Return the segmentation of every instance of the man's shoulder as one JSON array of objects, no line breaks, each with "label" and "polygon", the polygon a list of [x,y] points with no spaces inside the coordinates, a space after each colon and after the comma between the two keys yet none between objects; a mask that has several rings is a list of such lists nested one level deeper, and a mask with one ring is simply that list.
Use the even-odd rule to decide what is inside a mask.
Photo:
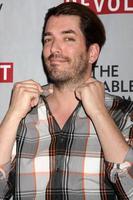
[{"label": "man's shoulder", "polygon": [[126,99],[126,98],[114,95],[107,93],[105,93],[105,104],[108,110],[109,110],[115,113],[117,112],[118,113],[120,112],[124,114],[125,112],[125,114],[128,113],[133,115],[133,100],[132,102],[131,98]]}]

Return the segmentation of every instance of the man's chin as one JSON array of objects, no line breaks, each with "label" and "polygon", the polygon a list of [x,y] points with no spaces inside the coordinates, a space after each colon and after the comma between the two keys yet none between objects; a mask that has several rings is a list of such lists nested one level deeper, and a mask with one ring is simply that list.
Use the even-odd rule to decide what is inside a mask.
[{"label": "man's chin", "polygon": [[57,77],[53,76],[49,76],[48,79],[50,82],[55,84],[60,85],[64,84],[68,82],[68,79],[67,78],[59,77],[55,76]]}]

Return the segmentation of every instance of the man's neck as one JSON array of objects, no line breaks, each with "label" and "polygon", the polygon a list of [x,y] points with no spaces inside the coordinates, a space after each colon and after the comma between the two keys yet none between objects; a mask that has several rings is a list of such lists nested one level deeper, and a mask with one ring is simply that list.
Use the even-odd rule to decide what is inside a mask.
[{"label": "man's neck", "polygon": [[53,100],[54,100],[61,105],[62,103],[63,102],[67,100],[67,102],[71,102],[71,104],[74,102],[78,103],[76,102],[78,101],[75,96],[75,92],[76,88],[83,84],[87,79],[88,81],[88,75],[85,76],[81,78],[83,79],[79,79],[76,81],[69,81],[66,83],[57,83],[53,84],[53,93],[50,97],[50,99],[53,98]]},{"label": "man's neck", "polygon": [[53,105],[62,107],[66,106],[66,108],[68,104],[68,106],[72,105],[73,106],[77,104],[78,102],[78,101],[75,96],[75,90],[77,86],[76,85],[74,86],[69,87],[71,86],[64,87],[66,86],[58,87],[55,85],[53,85],[53,94],[50,95],[47,99],[48,103],[51,104],[55,104]]},{"label": "man's neck", "polygon": [[53,88],[53,94],[49,95],[46,100],[47,100],[50,110],[55,118],[61,129],[63,127],[67,120],[73,112],[78,104],[80,102],[76,99],[75,94],[75,88],[61,87],[59,88],[54,85]]}]

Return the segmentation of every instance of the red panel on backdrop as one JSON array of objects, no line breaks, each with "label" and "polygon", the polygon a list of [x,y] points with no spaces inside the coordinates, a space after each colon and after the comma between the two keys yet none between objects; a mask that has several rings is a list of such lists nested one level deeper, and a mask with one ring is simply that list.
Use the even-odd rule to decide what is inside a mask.
[{"label": "red panel on backdrop", "polygon": [[105,14],[122,13],[133,13],[133,0],[64,0],[64,2],[75,2],[80,3],[89,7],[93,10],[98,14]]},{"label": "red panel on backdrop", "polygon": [[0,65],[0,82],[3,83],[8,82],[6,83],[10,82],[13,82],[13,63],[7,63],[1,62]]}]

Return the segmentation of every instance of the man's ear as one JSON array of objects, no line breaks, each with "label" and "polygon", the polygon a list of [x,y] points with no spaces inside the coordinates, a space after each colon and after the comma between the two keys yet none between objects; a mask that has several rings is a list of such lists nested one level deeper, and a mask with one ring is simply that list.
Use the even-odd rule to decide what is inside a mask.
[{"label": "man's ear", "polygon": [[89,60],[88,58],[89,63],[93,64],[98,58],[99,57],[100,49],[99,45],[97,43],[93,43],[95,44],[90,45],[88,52],[88,56]]}]

